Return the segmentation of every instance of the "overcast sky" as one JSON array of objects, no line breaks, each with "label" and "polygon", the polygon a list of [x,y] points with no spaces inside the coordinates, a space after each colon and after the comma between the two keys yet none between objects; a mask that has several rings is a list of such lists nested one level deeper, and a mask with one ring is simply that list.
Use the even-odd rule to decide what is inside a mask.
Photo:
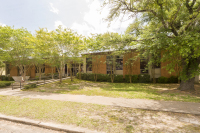
[{"label": "overcast sky", "polygon": [[26,28],[33,33],[40,28],[47,28],[50,30],[54,30],[57,26],[62,25],[65,27],[70,28],[76,31],[80,34],[87,36],[93,33],[104,33],[108,31],[113,32],[123,33],[129,24],[132,20],[125,21],[121,22],[122,21],[116,21],[112,22],[110,27],[108,27],[108,23],[103,20],[108,14],[108,8],[101,9],[102,0],[1,0],[0,9],[0,24],[3,25],[14,26],[15,28],[19,28],[23,27]]}]

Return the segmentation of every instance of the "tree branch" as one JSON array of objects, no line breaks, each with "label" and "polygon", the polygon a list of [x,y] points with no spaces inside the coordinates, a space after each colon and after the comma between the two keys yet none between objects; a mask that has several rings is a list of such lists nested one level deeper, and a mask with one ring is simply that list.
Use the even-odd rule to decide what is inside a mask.
[{"label": "tree branch", "polygon": [[193,14],[193,7],[196,2],[196,0],[193,0],[193,1],[190,7],[189,2],[189,0],[186,0],[186,6],[190,14]]},{"label": "tree branch", "polygon": [[198,12],[197,15],[194,16],[191,21],[185,28],[185,30],[187,30],[197,17],[198,16],[200,12]]},{"label": "tree branch", "polygon": [[174,17],[172,21],[172,24],[174,22],[177,17],[180,10],[182,6],[182,4],[181,4]]}]

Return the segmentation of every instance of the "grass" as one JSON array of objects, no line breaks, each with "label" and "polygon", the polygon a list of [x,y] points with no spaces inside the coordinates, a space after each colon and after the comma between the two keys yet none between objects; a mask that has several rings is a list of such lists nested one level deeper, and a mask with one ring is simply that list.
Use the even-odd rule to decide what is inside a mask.
[{"label": "grass", "polygon": [[[121,107],[107,106],[93,104],[89,104],[72,102],[61,101],[49,100],[33,99],[16,97],[12,96],[0,96],[0,113],[20,117],[24,117],[39,120],[58,123],[66,124],[70,124],[74,125],[104,132],[118,132],[122,133],[141,132],[200,132],[200,116],[196,116],[185,114],[174,113],[166,112],[148,111]],[[190,123],[186,121],[198,121],[197,124]]]},{"label": "grass", "polygon": [[63,83],[60,84],[59,82],[52,83],[37,87],[37,88],[25,90],[27,91],[31,91],[46,92],[52,93],[73,94],[81,94],[91,96],[97,95],[98,96],[114,97],[118,98],[120,97],[132,99],[132,98],[143,99],[159,100],[172,101],[194,102],[200,102],[200,85],[196,85],[197,90],[198,91],[194,93],[188,92],[184,92],[177,90],[178,84],[154,84],[136,83],[132,84],[128,83],[119,83],[99,82],[94,82],[75,79],[71,83],[70,79],[66,79],[68,80],[63,80]]}]

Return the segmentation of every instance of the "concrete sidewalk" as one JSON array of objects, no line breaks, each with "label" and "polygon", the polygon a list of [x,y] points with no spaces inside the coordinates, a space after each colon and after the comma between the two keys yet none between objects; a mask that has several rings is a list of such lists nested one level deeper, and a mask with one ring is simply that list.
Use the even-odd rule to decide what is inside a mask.
[{"label": "concrete sidewalk", "polygon": [[137,109],[153,110],[164,111],[174,112],[187,113],[191,114],[200,115],[200,103],[181,102],[171,101],[158,101],[154,100],[136,99],[114,98],[109,97],[97,96],[74,95],[68,94],[55,94],[51,93],[35,92],[30,92],[22,91],[19,89],[13,90],[10,88],[6,88],[8,89],[1,89],[0,91],[0,95],[20,96],[21,97],[27,98],[46,99],[54,100],[67,101],[77,102],[88,103],[98,104],[105,105],[118,106],[125,107],[129,107]]}]

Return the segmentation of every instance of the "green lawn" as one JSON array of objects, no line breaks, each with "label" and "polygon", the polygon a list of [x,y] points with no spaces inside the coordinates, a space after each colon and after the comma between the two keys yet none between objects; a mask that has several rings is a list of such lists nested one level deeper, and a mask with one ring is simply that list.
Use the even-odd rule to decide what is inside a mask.
[{"label": "green lawn", "polygon": [[200,116],[196,116],[185,114],[174,113],[166,112],[148,111],[121,107],[107,106],[93,104],[89,104],[63,101],[49,100],[34,99],[24,98],[12,96],[0,96],[0,113],[7,115],[10,115],[18,117],[24,117],[32,119],[58,123],[67,124],[71,124],[77,126],[88,128],[92,130],[98,130],[98,131],[114,133],[117,132],[123,133],[138,132],[200,132],[200,126],[190,123],[185,122],[185,120],[194,121],[194,119],[200,123]]},{"label": "green lawn", "polygon": [[[169,101],[175,101],[194,102],[200,102],[200,96],[197,90],[197,92],[193,93],[187,92],[183,92],[175,89],[178,87],[178,84],[154,84],[136,83],[132,84],[128,83],[119,83],[99,82],[93,82],[75,79],[71,83],[70,78],[66,80],[65,79],[61,85],[59,82],[44,85],[33,89],[28,89],[24,91],[30,91],[47,92],[52,93],[73,94],[80,94],[92,96],[96,95],[100,96],[113,97],[134,98],[143,99],[164,100]],[[198,90],[198,89],[199,85],[196,85]]]}]

